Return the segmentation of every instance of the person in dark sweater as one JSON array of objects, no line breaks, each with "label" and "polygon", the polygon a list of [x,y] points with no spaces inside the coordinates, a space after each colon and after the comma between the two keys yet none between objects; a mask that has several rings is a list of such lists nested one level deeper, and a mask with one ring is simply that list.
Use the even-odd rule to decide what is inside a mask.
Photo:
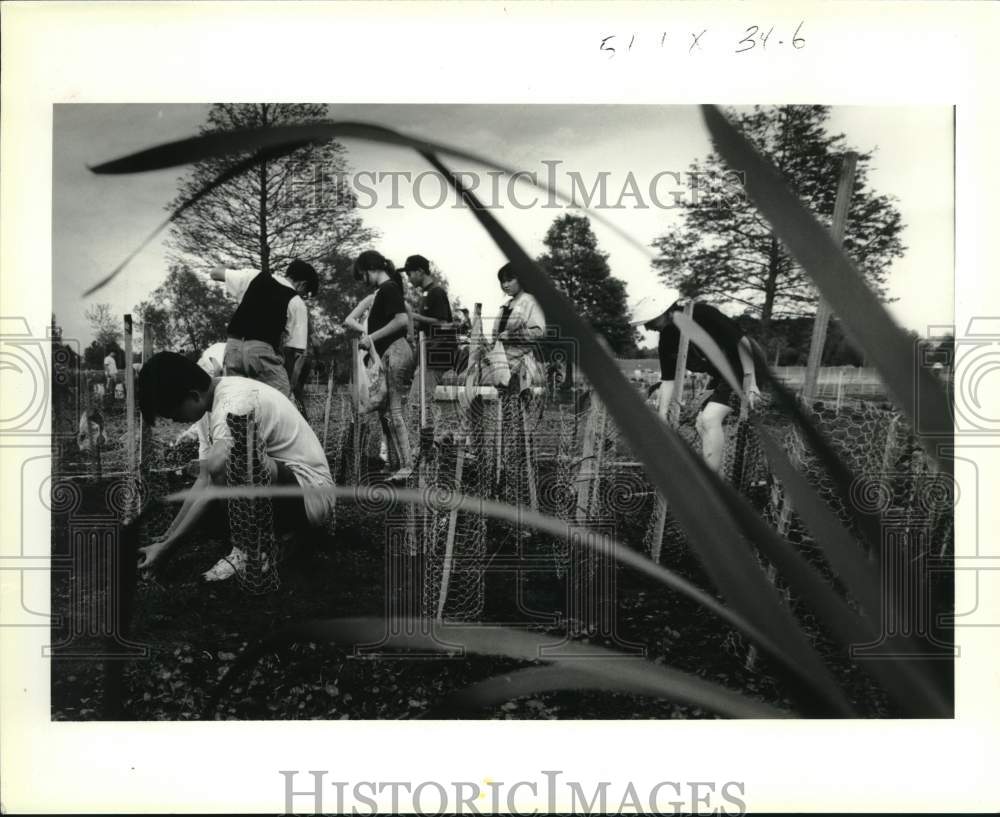
[{"label": "person in dark sweater", "polygon": [[[706,373],[712,378],[708,385],[712,391],[703,404],[696,420],[696,426],[702,441],[703,456],[713,469],[721,471],[725,446],[724,420],[732,410],[734,392],[718,370],[692,341],[688,347],[686,369],[691,372]],[[658,405],[661,416],[665,416],[672,396],[681,334],[673,319],[674,315],[684,312],[685,302],[668,296],[652,296],[639,300],[632,309],[632,323],[660,333],[658,347],[662,380],[658,387]],[[752,409],[759,397],[750,342],[734,321],[709,304],[695,303],[692,318],[718,345],[739,381],[743,383],[745,374],[750,376],[745,390]]]},{"label": "person in dark sweater", "polygon": [[[425,396],[433,410],[433,399],[438,382],[444,373],[456,368],[457,344],[457,335],[447,291],[436,276],[431,272],[429,260],[420,255],[410,255],[402,268],[412,285],[424,293],[419,311],[411,316],[417,330],[425,334],[426,372],[424,387]],[[434,410],[429,414],[433,425]]]},{"label": "person in dark sweater", "polygon": [[268,384],[289,398],[299,381],[308,343],[308,314],[304,298],[315,295],[318,291],[318,275],[310,264],[297,259],[290,263],[284,275],[260,273],[250,270],[231,270],[221,266],[212,271],[211,278],[225,282],[227,293],[238,301],[239,305],[227,327],[228,335],[224,363],[226,375],[242,375]]},{"label": "person in dark sweater", "polygon": [[405,480],[413,471],[413,459],[405,415],[405,408],[412,382],[416,360],[408,338],[410,316],[404,299],[402,277],[390,261],[373,249],[361,253],[355,260],[353,269],[356,280],[365,281],[376,290],[368,315],[366,329],[360,340],[361,348],[374,350],[381,360],[386,377],[387,391],[386,407],[380,411],[380,419],[385,437],[398,459],[399,469],[390,478],[395,481]]}]

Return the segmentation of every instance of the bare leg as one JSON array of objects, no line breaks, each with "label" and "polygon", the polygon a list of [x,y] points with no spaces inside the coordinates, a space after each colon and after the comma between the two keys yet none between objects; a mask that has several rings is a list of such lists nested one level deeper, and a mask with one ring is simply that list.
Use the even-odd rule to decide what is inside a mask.
[{"label": "bare leg", "polygon": [[704,458],[713,470],[720,471],[722,467],[725,444],[725,433],[723,429],[723,421],[732,410],[729,406],[713,402],[708,402],[697,417],[696,426],[701,437]]}]

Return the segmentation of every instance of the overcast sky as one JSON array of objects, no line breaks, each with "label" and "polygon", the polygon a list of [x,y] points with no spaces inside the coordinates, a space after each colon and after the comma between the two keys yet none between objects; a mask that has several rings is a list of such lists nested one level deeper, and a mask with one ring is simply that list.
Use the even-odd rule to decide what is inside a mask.
[{"label": "overcast sky", "polygon": [[[151,243],[120,277],[85,302],[80,294],[123,260],[163,218],[183,168],[126,176],[95,176],[86,167],[162,142],[194,135],[207,116],[208,105],[55,105],[53,155],[53,309],[67,336],[89,344],[92,334],[82,313],[91,303],[108,302],[118,314],[129,311],[166,277],[167,263],[162,242]],[[678,211],[658,208],[649,193],[650,181],[664,171],[683,174],[690,163],[711,151],[698,109],[684,106],[414,105],[331,105],[331,118],[382,123],[407,133],[456,145],[545,177],[553,161],[559,186],[569,191],[574,171],[589,189],[605,171],[608,204],[616,204],[632,173],[644,206],[632,195],[622,199],[623,208],[599,211],[645,247],[675,222]],[[891,267],[890,294],[900,299],[889,308],[900,324],[920,332],[953,322],[953,145],[951,108],[941,107],[834,107],[830,130],[844,133],[851,148],[875,151],[869,179],[874,190],[895,196],[906,228],[901,236],[908,253]],[[454,207],[453,196],[436,208],[442,190],[434,178],[425,177],[418,188],[401,182],[397,208],[391,208],[390,181],[376,184],[377,202],[362,213],[365,223],[382,234],[373,246],[399,264],[410,254],[421,253],[435,262],[447,276],[452,292],[468,306],[480,300],[486,314],[495,314],[502,299],[494,274],[504,260],[468,210]],[[519,182],[514,195],[523,206],[539,196],[538,204],[520,209],[510,206],[505,180],[500,187],[502,210],[493,211],[531,254],[539,254],[546,229],[564,209],[547,208],[544,195]],[[627,282],[630,300],[648,294],[659,285],[647,255],[591,217],[601,248],[608,253],[612,273]],[[410,172],[415,179],[428,165],[409,151],[346,139],[350,169],[356,173]],[[655,186],[661,203],[670,203],[670,190],[679,189],[668,175]],[[490,202],[492,180],[481,174],[479,194]],[[458,162],[456,169],[479,170]]]}]

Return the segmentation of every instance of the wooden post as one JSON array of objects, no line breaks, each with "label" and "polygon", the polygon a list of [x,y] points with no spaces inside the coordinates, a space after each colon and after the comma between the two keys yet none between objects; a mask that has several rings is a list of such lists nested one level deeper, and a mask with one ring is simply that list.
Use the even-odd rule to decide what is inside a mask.
[{"label": "wooden post", "polygon": [[153,353],[152,329],[144,314],[143,319],[143,347],[141,360],[143,365],[147,362]]},{"label": "wooden post", "polygon": [[[426,361],[426,339],[424,331],[419,331],[418,336],[418,365],[420,424],[418,432],[418,445],[423,446],[424,436],[424,429],[427,425],[427,405],[426,388],[427,384]],[[429,452],[421,450],[421,455],[418,460],[417,486],[423,495],[427,484],[428,458],[423,455]],[[429,538],[430,511],[426,504],[421,507],[421,534],[420,545],[425,548]],[[415,524],[411,529],[411,549],[417,551]],[[410,505],[408,510],[411,520],[416,506]]]},{"label": "wooden post", "polygon": [[586,422],[584,426],[580,468],[576,481],[575,500],[575,519],[578,524],[585,526],[588,522],[588,515],[590,511],[590,497],[596,463],[595,437],[596,433],[596,413],[598,409],[599,399],[596,394],[592,392]]},{"label": "wooden post", "polygon": [[[458,510],[456,506],[450,512],[442,568],[442,575],[436,614],[437,620],[442,621],[452,569],[455,533],[456,534]],[[461,441],[457,447],[457,458],[455,474],[455,489],[457,493],[461,493],[462,487],[463,465],[465,456],[465,446]]]},{"label": "wooden post", "polygon": [[[528,425],[528,418],[523,406],[519,406],[522,423],[526,478],[528,483],[529,497],[529,503],[532,510],[537,512],[539,510],[538,505],[537,491],[531,453],[530,435]],[[519,396],[514,399],[520,400]]]},{"label": "wooden post", "polygon": [[247,470],[247,485],[253,488],[254,484],[253,454],[255,444],[254,433],[254,424],[252,414],[248,417],[246,434],[247,456],[246,466]]},{"label": "wooden post", "polygon": [[497,387],[498,392],[497,397],[497,415],[494,444],[495,446],[495,461],[496,465],[495,476],[495,485],[499,488],[501,475],[503,468],[502,450],[503,410],[504,400]]},{"label": "wooden post", "polygon": [[[671,399],[665,408],[666,421],[675,429],[679,423],[686,377],[686,362],[690,341],[687,335],[681,330],[674,376],[674,381]],[[667,503],[665,498],[658,495],[655,512],[651,554],[652,560],[658,563],[661,555],[667,512]],[[684,312],[685,317],[693,320],[693,314],[695,303],[692,299],[685,305]]]},{"label": "wooden post", "polygon": [[427,424],[426,399],[425,391],[426,389],[426,356],[425,333],[422,331],[418,333],[418,360],[419,366],[418,375],[420,398],[419,397],[420,417],[420,428],[423,429]]},{"label": "wooden post", "polygon": [[[814,323],[803,391],[803,396],[810,401],[815,398],[818,372],[825,343],[828,324],[831,313],[830,308],[824,299],[820,298]],[[844,155],[831,230],[833,239],[838,246],[842,244],[854,185],[857,157],[856,152],[849,152]]]},{"label": "wooden post", "polygon": [[329,431],[331,408],[334,380],[334,374],[332,360],[327,385],[327,392],[325,404],[324,417],[323,448],[325,453],[327,449]]},{"label": "wooden post", "polygon": [[130,476],[135,475],[136,463],[135,406],[134,383],[134,371],[132,367],[133,345],[133,324],[131,314],[125,314],[124,319],[125,380],[126,398],[126,431],[127,471]]},{"label": "wooden post", "polygon": [[353,408],[353,442],[354,476],[355,484],[360,484],[361,466],[361,455],[360,446],[361,430],[360,426],[361,416],[359,409],[360,389],[360,382],[359,341],[356,337],[352,342],[351,380]]},{"label": "wooden post", "polygon": [[[686,379],[686,362],[689,348],[690,340],[685,333],[681,331],[679,342],[674,378],[674,386],[667,412],[667,418],[670,425],[675,428],[679,425],[680,411],[684,401],[684,390]],[[691,300],[685,305],[684,316],[692,321],[695,302]]]},{"label": "wooden post", "polygon": [[844,372],[843,366],[839,368],[838,379],[836,394],[836,405],[835,409],[838,416],[842,406],[843,396]]}]

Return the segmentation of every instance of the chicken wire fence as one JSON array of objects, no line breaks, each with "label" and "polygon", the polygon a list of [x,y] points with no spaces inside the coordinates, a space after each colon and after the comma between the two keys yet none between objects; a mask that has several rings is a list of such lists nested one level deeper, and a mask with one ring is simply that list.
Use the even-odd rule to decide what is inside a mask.
[{"label": "chicken wire fence", "polygon": [[[569,402],[538,394],[527,404],[488,393],[474,399],[426,399],[423,428],[416,382],[407,407],[417,466],[407,485],[431,492],[453,491],[544,512],[571,524],[627,533],[623,546],[640,547],[654,559],[667,563],[684,553],[686,537],[598,398],[588,391],[576,391]],[[878,513],[919,538],[924,548],[944,556],[953,545],[952,486],[917,445],[904,418],[884,404],[843,398],[806,407],[813,421],[855,477],[848,508],[817,458],[788,418],[765,398],[755,411],[811,485],[852,532],[857,512]],[[483,616],[486,583],[495,554],[514,551],[524,556],[529,545],[534,567],[548,569],[565,582],[593,582],[600,560],[556,537],[532,537],[526,525],[494,521],[472,511],[451,511],[432,505],[404,513],[406,548],[422,557],[420,614],[455,621],[475,621]],[[314,386],[305,388],[301,405],[324,447],[337,485],[362,485],[382,478],[396,463],[379,464],[383,431],[375,414],[356,417],[349,389]],[[813,535],[804,527],[763,455],[756,431],[735,409],[726,417],[723,476],[746,496],[781,535],[807,554],[819,552]],[[198,443],[135,429],[136,461],[130,504],[136,511],[145,502],[191,484]],[[231,543],[254,555],[241,579],[249,592],[276,588],[278,580],[277,555],[268,500],[240,500],[228,502]],[[128,471],[124,400],[100,400],[108,442],[101,452],[81,451],[65,410],[57,413],[64,433],[56,435],[63,474],[95,475],[95,452],[104,474]],[[227,473],[231,484],[267,485],[260,463],[259,436],[246,443],[249,426],[234,428],[234,453]],[[706,393],[695,378],[688,383],[676,430],[685,441],[700,450],[695,420]],[[177,509],[161,504],[147,515],[141,539],[145,544],[164,535]],[[68,406],[94,406],[92,387],[101,377],[81,378],[78,391],[54,396]]]},{"label": "chicken wire fence", "polygon": [[[599,398],[586,392],[573,403],[546,404],[539,411],[516,400],[483,400],[466,408],[466,420],[435,429],[435,455],[416,470],[427,486],[456,491],[548,513],[568,523],[616,534],[624,546],[642,547],[653,559],[669,564],[681,557],[688,542],[665,501],[659,497]],[[950,486],[920,449],[904,419],[893,409],[863,401],[841,401],[838,406],[817,403],[806,411],[854,476],[849,507],[845,506],[820,460],[787,417],[765,396],[754,410],[754,419],[768,429],[817,492],[853,533],[856,513],[877,511],[914,533],[920,532],[925,546],[943,554],[952,543]],[[444,619],[473,620],[482,615],[484,592],[494,555],[512,544],[517,549],[531,539],[525,526],[486,520],[474,512],[453,512],[425,508],[416,547],[425,555],[422,613]],[[753,424],[735,408],[724,420],[725,443],[721,472],[781,534],[801,550],[820,559],[815,539],[803,525],[770,467]],[[587,584],[601,580],[602,559],[589,550],[569,547],[565,539],[543,537],[549,570],[576,587],[567,587],[567,596],[588,593]],[[698,451],[702,443],[694,422],[709,391],[693,389],[681,408],[676,431]],[[540,555],[537,547],[529,554],[537,570]]]}]

